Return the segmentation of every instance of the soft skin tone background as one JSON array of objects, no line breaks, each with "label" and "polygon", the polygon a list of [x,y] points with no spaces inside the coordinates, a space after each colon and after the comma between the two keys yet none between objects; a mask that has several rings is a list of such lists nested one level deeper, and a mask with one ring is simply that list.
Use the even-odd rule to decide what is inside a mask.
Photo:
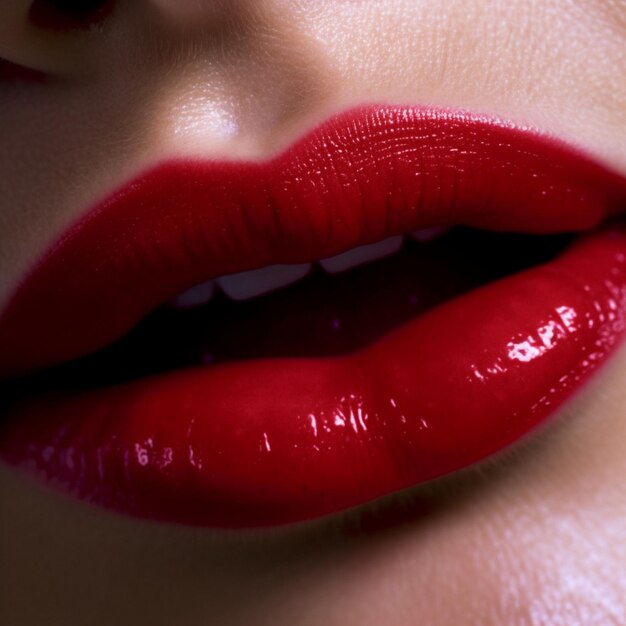
[{"label": "soft skin tone background", "polygon": [[[53,78],[43,85],[0,84],[0,307],[5,305],[15,284],[60,232],[105,193],[142,168],[168,155],[198,154],[225,158],[266,158],[333,113],[355,104],[381,102],[446,106],[494,115],[566,139],[626,176],[626,1],[620,0],[120,0],[107,23],[86,33],[51,33],[32,28],[25,19],[28,0],[3,0],[0,4],[0,56],[49,72]],[[14,626],[51,625],[326,625],[367,624],[605,626],[626,624],[626,348],[622,349],[591,383],[558,414],[549,427],[498,458],[463,475],[379,505],[405,512],[402,522],[376,529],[377,507],[295,528],[259,533],[231,534],[138,522],[85,506],[36,486],[0,465],[0,623]]]}]

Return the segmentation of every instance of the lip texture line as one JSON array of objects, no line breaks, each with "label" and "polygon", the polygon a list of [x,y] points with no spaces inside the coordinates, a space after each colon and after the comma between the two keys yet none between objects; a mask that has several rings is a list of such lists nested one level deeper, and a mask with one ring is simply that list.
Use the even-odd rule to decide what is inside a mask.
[{"label": "lip texture line", "polygon": [[[335,358],[267,359],[185,369],[98,390],[56,393],[20,400],[0,424],[0,455],[7,460],[84,499],[139,516],[210,526],[245,527],[288,523],[331,513],[471,465],[507,446],[543,422],[603,363],[623,336],[626,313],[626,232],[617,227],[583,235],[555,260],[495,282],[447,302],[350,355]],[[370,106],[337,116],[267,164],[180,161],[163,164],[135,179],[92,210],[60,240],[20,286],[0,319],[0,372],[7,378],[81,356],[114,341],[157,305],[204,279],[270,264],[311,261],[366,243],[427,226],[466,225],[490,229],[540,233],[588,229],[626,208],[626,181],[556,141],[481,117],[416,108]]]}]

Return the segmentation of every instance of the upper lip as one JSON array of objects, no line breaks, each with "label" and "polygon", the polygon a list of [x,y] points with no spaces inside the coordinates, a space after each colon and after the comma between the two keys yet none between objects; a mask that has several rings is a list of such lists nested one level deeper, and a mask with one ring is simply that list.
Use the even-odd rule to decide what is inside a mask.
[{"label": "upper lip", "polygon": [[154,307],[193,285],[214,277],[276,263],[303,263],[330,256],[349,248],[428,226],[464,225],[497,230],[545,233],[588,229],[626,206],[626,186],[622,178],[566,146],[493,119],[473,115],[394,106],[374,106],[338,115],[268,163],[208,162],[187,159],[167,161],[131,181],[86,214],[33,269],[0,316],[0,376],[14,376],[81,356],[100,348],[122,335]]}]

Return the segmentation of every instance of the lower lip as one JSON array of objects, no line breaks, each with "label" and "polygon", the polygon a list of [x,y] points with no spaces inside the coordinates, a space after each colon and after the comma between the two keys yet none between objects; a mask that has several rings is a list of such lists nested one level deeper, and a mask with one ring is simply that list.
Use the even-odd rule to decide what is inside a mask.
[{"label": "lower lip", "polygon": [[614,228],[580,238],[556,260],[498,281],[454,299],[390,333],[368,347],[347,356],[333,358],[269,359],[187,369],[97,390],[51,394],[18,402],[0,428],[1,457],[88,501],[138,516],[197,525],[234,528],[279,525],[329,514],[467,467],[511,444],[546,420],[606,359],[622,338],[626,320],[626,232]]}]

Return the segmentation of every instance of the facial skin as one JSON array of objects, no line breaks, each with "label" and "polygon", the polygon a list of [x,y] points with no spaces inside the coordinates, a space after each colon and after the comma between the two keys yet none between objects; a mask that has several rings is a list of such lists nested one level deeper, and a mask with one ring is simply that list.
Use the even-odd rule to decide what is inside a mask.
[{"label": "facial skin", "polygon": [[[105,24],[88,32],[47,32],[26,23],[27,0],[4,0],[0,9],[0,56],[46,72],[52,77],[43,84],[0,83],[0,311],[34,259],[97,199],[137,172],[167,156],[196,154],[221,158],[267,158],[331,115],[353,105],[377,102],[435,105],[494,115],[564,139],[626,177],[626,4],[625,0],[121,0]],[[419,490],[400,499],[406,520],[390,528],[355,531],[361,518],[377,518],[369,509],[295,528],[240,535],[139,522],[82,505],[36,486],[0,465],[0,623],[18,626],[49,624],[124,624],[317,625],[372,624],[604,626],[626,622],[626,354],[624,347],[588,386],[557,415],[549,427],[498,458],[433,490]]]}]

